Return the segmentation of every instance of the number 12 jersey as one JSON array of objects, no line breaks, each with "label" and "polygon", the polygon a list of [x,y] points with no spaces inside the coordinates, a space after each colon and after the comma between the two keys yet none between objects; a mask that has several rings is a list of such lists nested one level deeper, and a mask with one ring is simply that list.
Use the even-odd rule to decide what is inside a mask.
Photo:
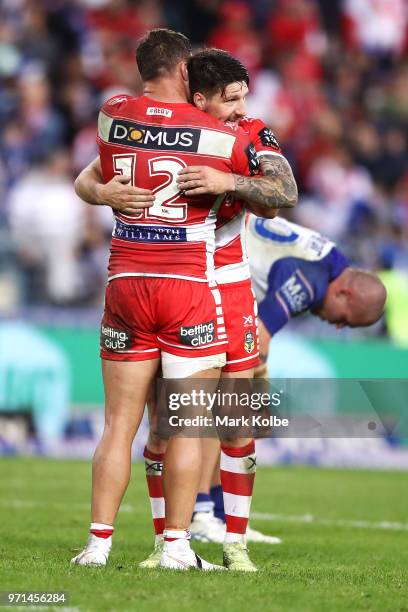
[{"label": "number 12 jersey", "polygon": [[187,103],[164,103],[144,96],[137,98],[121,95],[108,100],[101,109],[98,122],[98,144],[103,175],[106,182],[118,174],[128,176],[132,185],[152,190],[155,196],[155,204],[137,215],[129,215],[116,211],[109,265],[109,280],[125,276],[144,276],[180,278],[201,282],[212,282],[214,278],[214,235],[217,212],[224,199],[224,194],[220,196],[207,195],[189,198],[179,192],[176,180],[180,170],[190,165],[207,165],[219,170],[248,176],[253,170],[254,151],[248,135],[242,130],[233,130],[216,119]]}]

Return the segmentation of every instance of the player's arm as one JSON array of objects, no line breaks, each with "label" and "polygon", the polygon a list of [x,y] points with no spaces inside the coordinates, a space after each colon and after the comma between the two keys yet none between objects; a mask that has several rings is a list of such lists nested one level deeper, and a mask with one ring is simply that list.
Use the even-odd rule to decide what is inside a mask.
[{"label": "player's arm", "polygon": [[[259,217],[272,219],[276,217],[279,213],[280,208],[269,208],[258,205],[252,202],[246,202],[246,206],[247,210]],[[263,175],[263,167],[268,156],[267,155],[263,155],[260,161],[260,170]]]},{"label": "player's arm", "polygon": [[229,193],[257,207],[268,209],[292,208],[296,205],[298,197],[297,185],[291,168],[287,160],[282,155],[261,155],[259,160],[262,176],[243,176],[236,174],[226,173],[207,166],[191,166],[180,171],[178,179],[178,186],[188,197],[205,194],[216,194]]},{"label": "player's arm", "polygon": [[75,182],[75,190],[78,196],[86,202],[95,205],[106,205],[112,208],[128,215],[137,214],[146,207],[152,206],[155,197],[151,191],[130,185],[130,177],[119,175],[114,176],[110,181],[104,184],[101,165],[99,156],[97,157],[79,174]]}]

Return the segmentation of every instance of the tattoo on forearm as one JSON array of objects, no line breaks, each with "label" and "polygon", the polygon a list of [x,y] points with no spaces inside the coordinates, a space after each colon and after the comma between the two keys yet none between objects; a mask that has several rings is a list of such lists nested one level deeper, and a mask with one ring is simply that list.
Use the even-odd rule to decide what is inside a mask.
[{"label": "tattoo on forearm", "polygon": [[292,208],[297,202],[298,195],[297,186],[290,165],[284,157],[276,156],[260,156],[260,163],[263,176],[257,177],[246,177],[234,174],[235,191],[235,195],[255,204],[268,208]]}]

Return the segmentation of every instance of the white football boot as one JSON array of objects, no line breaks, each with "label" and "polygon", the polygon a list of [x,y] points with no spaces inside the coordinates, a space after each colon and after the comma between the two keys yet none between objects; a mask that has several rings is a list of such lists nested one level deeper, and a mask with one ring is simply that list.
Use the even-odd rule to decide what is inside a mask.
[{"label": "white football boot", "polygon": [[246,541],[249,542],[271,544],[279,544],[283,542],[279,537],[271,536],[265,534],[252,528],[248,525],[246,532]]},{"label": "white football boot", "polygon": [[90,534],[86,547],[76,556],[71,559],[71,563],[86,566],[86,565],[97,566],[106,566],[111,548],[112,544],[112,537],[106,538],[100,538],[92,534]]},{"label": "white football boot", "polygon": [[209,563],[197,555],[190,547],[189,539],[178,539],[170,542],[165,540],[162,554],[160,560],[159,566],[161,569],[184,570],[197,569],[203,571],[225,571],[225,567]]},{"label": "white football boot", "polygon": [[194,515],[193,520],[190,526],[191,538],[193,540],[204,542],[222,543],[224,542],[226,529],[225,524],[222,520],[214,516],[213,512],[196,512]]},{"label": "white football boot", "polygon": [[[190,526],[191,538],[193,540],[209,543],[223,543],[225,538],[226,528],[225,523],[220,519],[214,516],[213,512],[196,512]],[[246,541],[249,542],[271,544],[279,544],[283,541],[278,537],[266,535],[259,531],[253,529],[248,525],[246,533]]]}]

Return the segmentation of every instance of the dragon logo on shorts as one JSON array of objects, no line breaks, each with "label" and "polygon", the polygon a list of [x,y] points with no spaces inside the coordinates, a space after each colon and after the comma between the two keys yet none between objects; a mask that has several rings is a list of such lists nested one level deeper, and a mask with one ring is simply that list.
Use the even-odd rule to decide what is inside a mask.
[{"label": "dragon logo on shorts", "polygon": [[254,334],[252,331],[248,331],[245,333],[244,342],[244,348],[247,353],[251,353],[254,349],[255,345],[255,341]]}]

